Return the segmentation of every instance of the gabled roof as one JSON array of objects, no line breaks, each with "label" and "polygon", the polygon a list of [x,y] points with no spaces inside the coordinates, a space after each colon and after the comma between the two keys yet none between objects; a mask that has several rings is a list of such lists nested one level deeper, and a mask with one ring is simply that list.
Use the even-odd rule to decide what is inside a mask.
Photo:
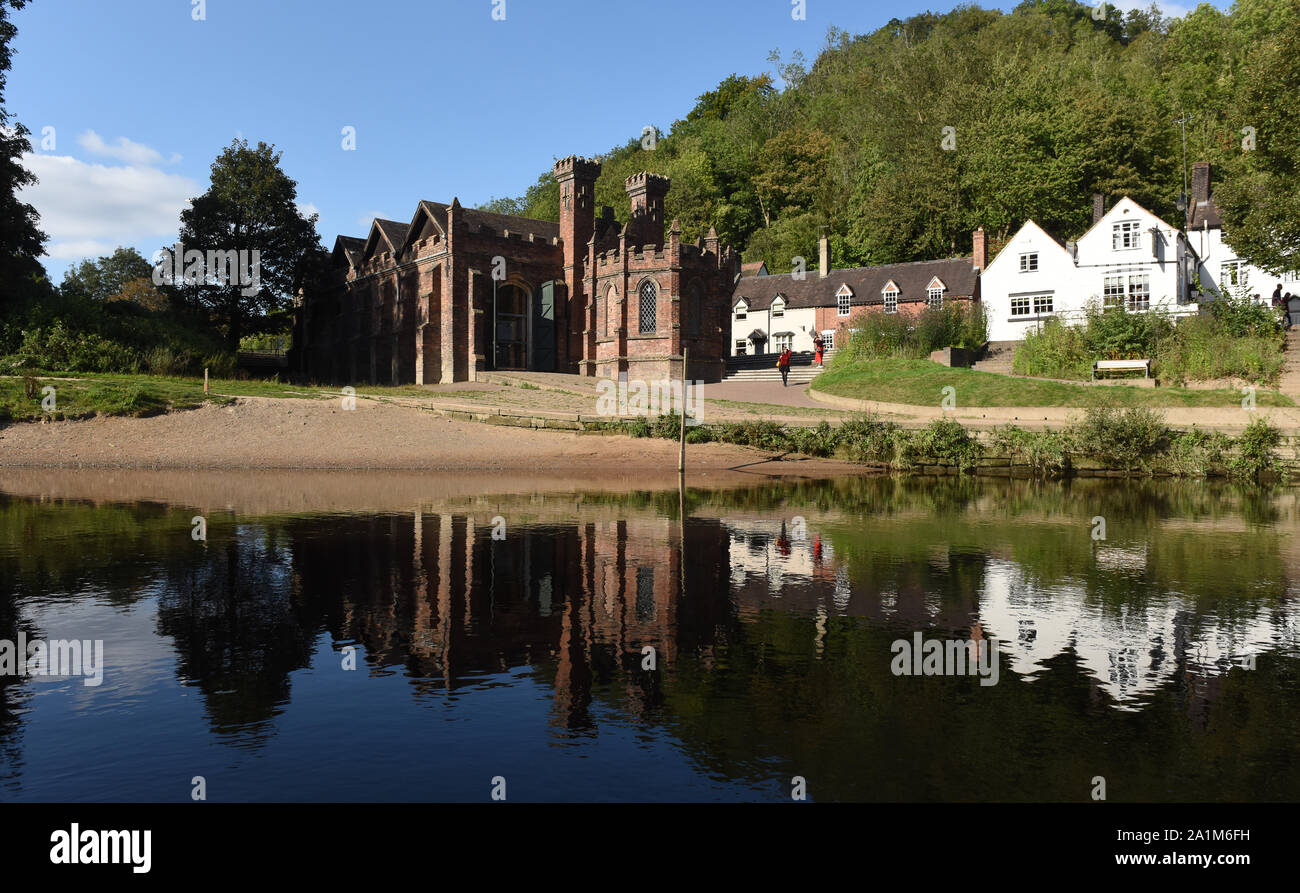
[{"label": "gabled roof", "polygon": [[[550,240],[559,238],[559,223],[520,216],[502,214],[470,208],[462,208],[463,218],[471,232],[478,232],[485,228],[499,235],[508,229],[511,233],[532,234]],[[430,200],[421,200],[417,212],[419,217],[419,209],[425,209],[443,231],[450,205]]]},{"label": "gabled roof", "polygon": [[764,261],[758,261],[756,262],[742,264],[741,269],[741,273],[742,277],[755,276],[763,276],[769,274]]},{"label": "gabled roof", "polygon": [[332,255],[333,259],[337,262],[345,263],[354,268],[360,264],[366,243],[366,239],[339,235],[336,240]]},{"label": "gabled roof", "polygon": [[950,297],[970,297],[976,293],[979,273],[973,267],[973,258],[967,257],[845,269],[832,269],[824,279],[817,271],[808,271],[800,281],[791,274],[745,277],[738,280],[733,290],[733,301],[743,297],[751,310],[766,310],[778,294],[783,295],[788,309],[837,306],[837,293],[846,285],[852,293],[851,307],[883,303],[883,288],[891,281],[898,285],[900,302],[927,300],[927,285],[936,275],[948,284]]},{"label": "gabled roof", "polygon": [[367,259],[373,255],[381,242],[385,243],[390,251],[395,255],[400,251],[404,243],[408,226],[394,221],[376,218],[373,222],[363,250],[363,259]]},{"label": "gabled roof", "polygon": [[[1068,254],[1070,250],[1054,236],[1037,224],[1034,220],[1030,219],[1010,238],[994,258],[988,264],[986,270],[990,270],[1000,261],[1003,256],[1008,254],[1018,238],[1028,230],[1040,234],[1049,241],[1049,247],[1054,246],[1062,252]],[[1016,248],[1018,254],[1020,249]]]}]

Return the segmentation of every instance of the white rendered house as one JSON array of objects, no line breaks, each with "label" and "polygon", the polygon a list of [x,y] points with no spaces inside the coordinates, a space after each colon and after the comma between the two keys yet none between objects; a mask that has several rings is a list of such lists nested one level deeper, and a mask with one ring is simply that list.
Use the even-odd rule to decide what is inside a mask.
[{"label": "white rendered house", "polygon": [[[1213,198],[1210,163],[1201,162],[1193,165],[1192,202],[1188,238],[1200,261],[1199,274],[1200,289],[1208,299],[1218,298],[1226,289],[1235,294],[1242,290],[1262,303],[1269,303],[1279,285],[1283,294],[1300,295],[1300,273],[1293,272],[1282,275],[1271,274],[1240,259],[1225,238],[1223,224]],[[1293,310],[1300,313],[1300,299]]]},{"label": "white rendered house", "polygon": [[1104,215],[1099,200],[1092,227],[1075,243],[1061,244],[1031,220],[1024,225],[983,272],[980,290],[988,314],[990,341],[1020,340],[1054,317],[1068,323],[1081,323],[1089,306],[1121,306],[1132,313],[1160,309],[1176,318],[1200,312],[1191,287],[1197,280],[1198,260],[1185,235],[1126,196]]}]

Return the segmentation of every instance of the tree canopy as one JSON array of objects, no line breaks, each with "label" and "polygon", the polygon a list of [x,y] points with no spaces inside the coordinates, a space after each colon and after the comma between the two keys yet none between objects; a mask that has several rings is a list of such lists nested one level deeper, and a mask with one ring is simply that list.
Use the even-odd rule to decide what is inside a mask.
[{"label": "tree canopy", "polygon": [[[604,154],[596,199],[625,219],[624,178],[642,169],[672,177],[666,210],[690,234],[714,226],[724,241],[742,248],[747,261],[764,260],[772,270],[788,270],[793,256],[815,256],[818,231],[828,232],[837,264],[873,264],[965,255],[971,250],[971,232],[982,225],[998,245],[1030,217],[1062,239],[1078,236],[1091,222],[1092,195],[1130,196],[1177,226],[1185,221],[1178,204],[1191,163],[1212,162],[1229,236],[1240,255],[1270,269],[1300,266],[1294,247],[1300,234],[1300,185],[1295,164],[1300,155],[1294,99],[1300,89],[1300,0],[1238,0],[1229,14],[1205,3],[1181,19],[1166,19],[1156,7],[1128,12],[1066,0],[1025,0],[1010,14],[969,6],[892,21],[869,35],[831,29],[821,52],[809,66],[798,54],[770,56],[781,90],[771,76],[731,74],[699,100],[650,150],[635,136]],[[523,197],[496,200],[495,208],[544,219],[558,219],[558,187],[546,172]],[[1242,127],[1258,131],[1258,148],[1243,150]]]}]

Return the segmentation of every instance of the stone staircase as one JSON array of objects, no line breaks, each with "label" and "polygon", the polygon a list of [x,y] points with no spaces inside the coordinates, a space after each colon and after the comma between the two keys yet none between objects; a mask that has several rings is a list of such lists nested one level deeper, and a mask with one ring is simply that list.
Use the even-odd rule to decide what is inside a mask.
[{"label": "stone staircase", "polygon": [[1013,341],[998,341],[989,343],[987,352],[984,358],[974,363],[972,368],[981,371],[1005,375],[1012,375],[1012,363],[1016,347],[1021,342]]},{"label": "stone staircase", "polygon": [[[758,355],[727,358],[723,382],[781,382],[781,376],[776,364],[777,354],[760,354]],[[789,377],[790,384],[809,382],[824,370],[813,365],[811,354],[797,354],[792,356]],[[824,365],[829,366],[835,351],[831,350],[824,353]]]}]

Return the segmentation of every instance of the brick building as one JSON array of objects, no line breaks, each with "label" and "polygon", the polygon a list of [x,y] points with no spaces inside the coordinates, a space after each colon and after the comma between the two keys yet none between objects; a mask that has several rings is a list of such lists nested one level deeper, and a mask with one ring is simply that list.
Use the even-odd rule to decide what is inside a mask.
[{"label": "brick building", "polygon": [[421,200],[409,224],[376,219],[365,239],[339,236],[334,247],[332,281],[312,293],[301,293],[296,307],[291,368],[303,379],[343,383],[418,384],[473,380],[489,370],[554,371],[613,378],[621,374],[649,380],[678,376],[683,345],[689,347],[688,378],[712,381],[721,378],[725,360],[731,294],[740,269],[739,253],[721,245],[713,229],[694,244],[685,243],[676,221],[665,232],[664,199],[671,185],[666,178],[644,172],[626,179],[632,214],[621,227],[608,206],[596,213],[593,194],[601,163],[572,156],[555,163],[561,206],[559,223],[493,213]]}]

